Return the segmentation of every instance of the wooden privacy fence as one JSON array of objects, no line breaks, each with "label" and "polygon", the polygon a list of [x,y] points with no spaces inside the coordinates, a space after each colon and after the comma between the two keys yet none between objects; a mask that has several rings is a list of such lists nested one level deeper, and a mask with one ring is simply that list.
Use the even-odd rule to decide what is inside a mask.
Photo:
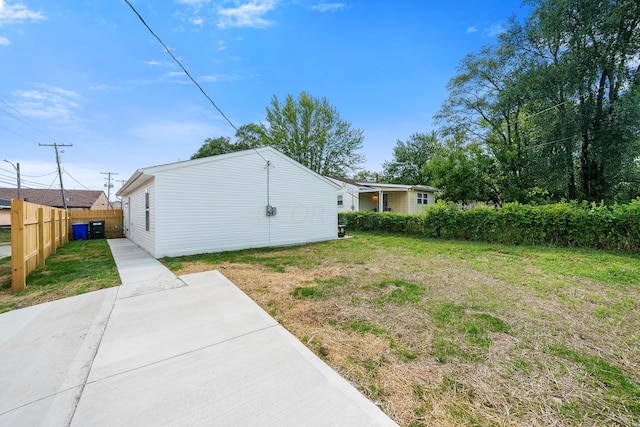
[{"label": "wooden privacy fence", "polygon": [[11,237],[12,291],[20,291],[25,288],[27,276],[37,268],[45,266],[45,259],[56,252],[57,248],[68,242],[73,235],[72,224],[96,221],[104,221],[104,238],[116,238],[123,237],[123,210],[84,210],[72,211],[29,203],[19,199],[13,199],[11,203]]},{"label": "wooden privacy fence", "polygon": [[26,202],[19,199],[12,199],[11,204],[11,239],[12,291],[19,291],[25,289],[26,277],[37,268],[45,266],[45,259],[50,255],[56,252],[57,248],[68,242],[69,218],[69,212],[65,210]]},{"label": "wooden privacy fence", "polygon": [[104,221],[105,223],[104,238],[119,238],[124,237],[123,232],[124,228],[123,218],[124,218],[122,209],[108,210],[73,210],[69,211],[70,217],[70,224],[69,228],[70,236],[73,237],[73,232],[70,225],[77,223],[88,223],[92,221]]}]

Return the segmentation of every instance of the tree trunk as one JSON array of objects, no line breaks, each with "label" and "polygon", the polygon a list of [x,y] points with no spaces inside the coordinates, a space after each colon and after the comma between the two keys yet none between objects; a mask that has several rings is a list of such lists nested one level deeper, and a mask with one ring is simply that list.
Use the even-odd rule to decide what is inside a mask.
[{"label": "tree trunk", "polygon": [[590,145],[589,124],[587,117],[587,114],[584,95],[580,95],[580,102],[581,124],[581,136],[582,142],[580,151],[581,181],[582,192],[584,198],[591,200],[591,162],[589,152]]}]

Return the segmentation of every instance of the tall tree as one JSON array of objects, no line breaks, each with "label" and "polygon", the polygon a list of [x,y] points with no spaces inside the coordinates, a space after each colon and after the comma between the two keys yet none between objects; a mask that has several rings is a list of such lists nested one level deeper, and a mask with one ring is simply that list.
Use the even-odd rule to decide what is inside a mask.
[{"label": "tall tree", "polygon": [[438,140],[437,133],[433,132],[429,134],[414,133],[406,142],[399,140],[393,150],[393,160],[383,163],[383,181],[390,183],[411,185],[424,184],[428,184],[431,178],[428,172],[424,167],[435,154],[437,153],[441,146]]},{"label": "tall tree", "polygon": [[264,136],[262,127],[259,124],[251,123],[239,127],[236,133],[236,141],[232,143],[230,137],[225,137],[207,138],[197,152],[192,155],[190,159],[195,159],[245,150],[259,147],[264,145]]},{"label": "tall tree", "polygon": [[365,170],[361,170],[354,174],[352,178],[353,180],[363,182],[377,182],[380,180],[380,176],[377,172]]},{"label": "tall tree", "polygon": [[463,135],[456,135],[455,137],[447,140],[425,166],[432,178],[431,184],[439,189],[439,197],[444,200],[467,204],[477,201],[489,201],[497,205],[501,205],[501,191],[495,179],[495,160],[485,153],[478,143],[465,143]]},{"label": "tall tree", "polygon": [[265,136],[263,127],[259,124],[255,123],[250,123],[239,127],[235,135],[237,139],[235,144],[243,149],[247,149],[259,147],[265,145]]},{"label": "tall tree", "polygon": [[480,52],[467,55],[459,65],[460,74],[451,79],[447,87],[450,95],[435,118],[441,124],[444,135],[451,136],[465,134],[486,149],[487,154],[495,160],[495,179],[503,190],[501,197],[507,201],[523,201],[532,178],[527,174],[530,154],[526,149],[528,136],[522,132],[523,101],[521,96],[514,88],[513,84],[520,72],[520,65],[514,57],[498,47],[484,47]]},{"label": "tall tree", "polygon": [[224,154],[239,150],[234,150],[234,144],[230,143],[230,138],[226,137],[219,137],[215,138],[209,138],[205,139],[204,143],[198,150],[198,151],[191,156],[191,159],[195,159]]},{"label": "tall tree", "polygon": [[520,42],[515,45],[522,51],[530,51],[538,69],[548,75],[546,86],[556,93],[555,100],[551,99],[553,111],[545,117],[562,117],[564,124],[553,136],[558,140],[571,140],[575,144],[565,148],[565,155],[570,148],[575,152],[580,196],[589,200],[615,200],[619,183],[634,178],[636,167],[635,160],[640,153],[638,141],[640,137],[637,126],[640,116],[637,100],[640,81],[638,59],[640,52],[640,3],[634,0],[603,1],[597,0],[535,0],[530,3],[536,8],[524,27],[517,27],[512,32]]},{"label": "tall tree", "polygon": [[449,82],[450,95],[437,117],[442,121],[444,130],[457,132],[464,130],[495,159],[497,177],[505,200],[523,200],[532,189],[544,188],[553,197],[580,198],[590,200],[614,200],[629,196],[630,183],[638,180],[640,106],[638,102],[640,87],[640,3],[635,0],[528,0],[534,11],[523,24],[512,21],[507,31],[500,36],[498,45],[468,56],[461,63],[460,74]]},{"label": "tall tree", "polygon": [[321,175],[345,177],[357,169],[365,158],[356,151],[362,148],[363,131],[359,129],[352,129],[351,124],[341,118],[335,107],[329,104],[326,98],[316,98],[302,91],[296,100],[289,94],[282,104],[274,94],[267,110],[267,118],[268,126],[262,126],[265,144],[270,145]]}]

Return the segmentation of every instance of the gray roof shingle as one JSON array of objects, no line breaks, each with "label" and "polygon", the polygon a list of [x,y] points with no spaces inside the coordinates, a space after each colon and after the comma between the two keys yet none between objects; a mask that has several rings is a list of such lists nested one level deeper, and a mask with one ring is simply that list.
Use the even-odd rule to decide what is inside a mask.
[{"label": "gray roof shingle", "polygon": [[[31,203],[61,208],[63,207],[61,192],[59,189],[35,189],[21,188],[21,198]],[[104,192],[97,190],[65,190],[65,194],[68,200],[67,206],[71,209],[90,209],[96,201]],[[6,199],[8,200],[17,198],[17,188],[0,188],[0,199]]]}]

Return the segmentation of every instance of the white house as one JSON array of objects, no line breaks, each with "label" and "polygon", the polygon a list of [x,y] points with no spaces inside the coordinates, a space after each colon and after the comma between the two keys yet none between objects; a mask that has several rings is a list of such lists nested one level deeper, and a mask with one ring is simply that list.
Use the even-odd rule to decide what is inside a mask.
[{"label": "white house", "polygon": [[289,245],[328,240],[337,238],[336,184],[269,146],[255,149],[140,169],[135,172],[117,193],[124,205],[125,235],[156,258],[250,248]]},{"label": "white house", "polygon": [[363,182],[350,179],[333,177],[329,178],[340,187],[337,194],[337,200],[338,212],[362,211],[391,212],[407,214],[422,214],[426,205],[435,203],[435,194],[437,189],[424,185],[407,185]]}]

